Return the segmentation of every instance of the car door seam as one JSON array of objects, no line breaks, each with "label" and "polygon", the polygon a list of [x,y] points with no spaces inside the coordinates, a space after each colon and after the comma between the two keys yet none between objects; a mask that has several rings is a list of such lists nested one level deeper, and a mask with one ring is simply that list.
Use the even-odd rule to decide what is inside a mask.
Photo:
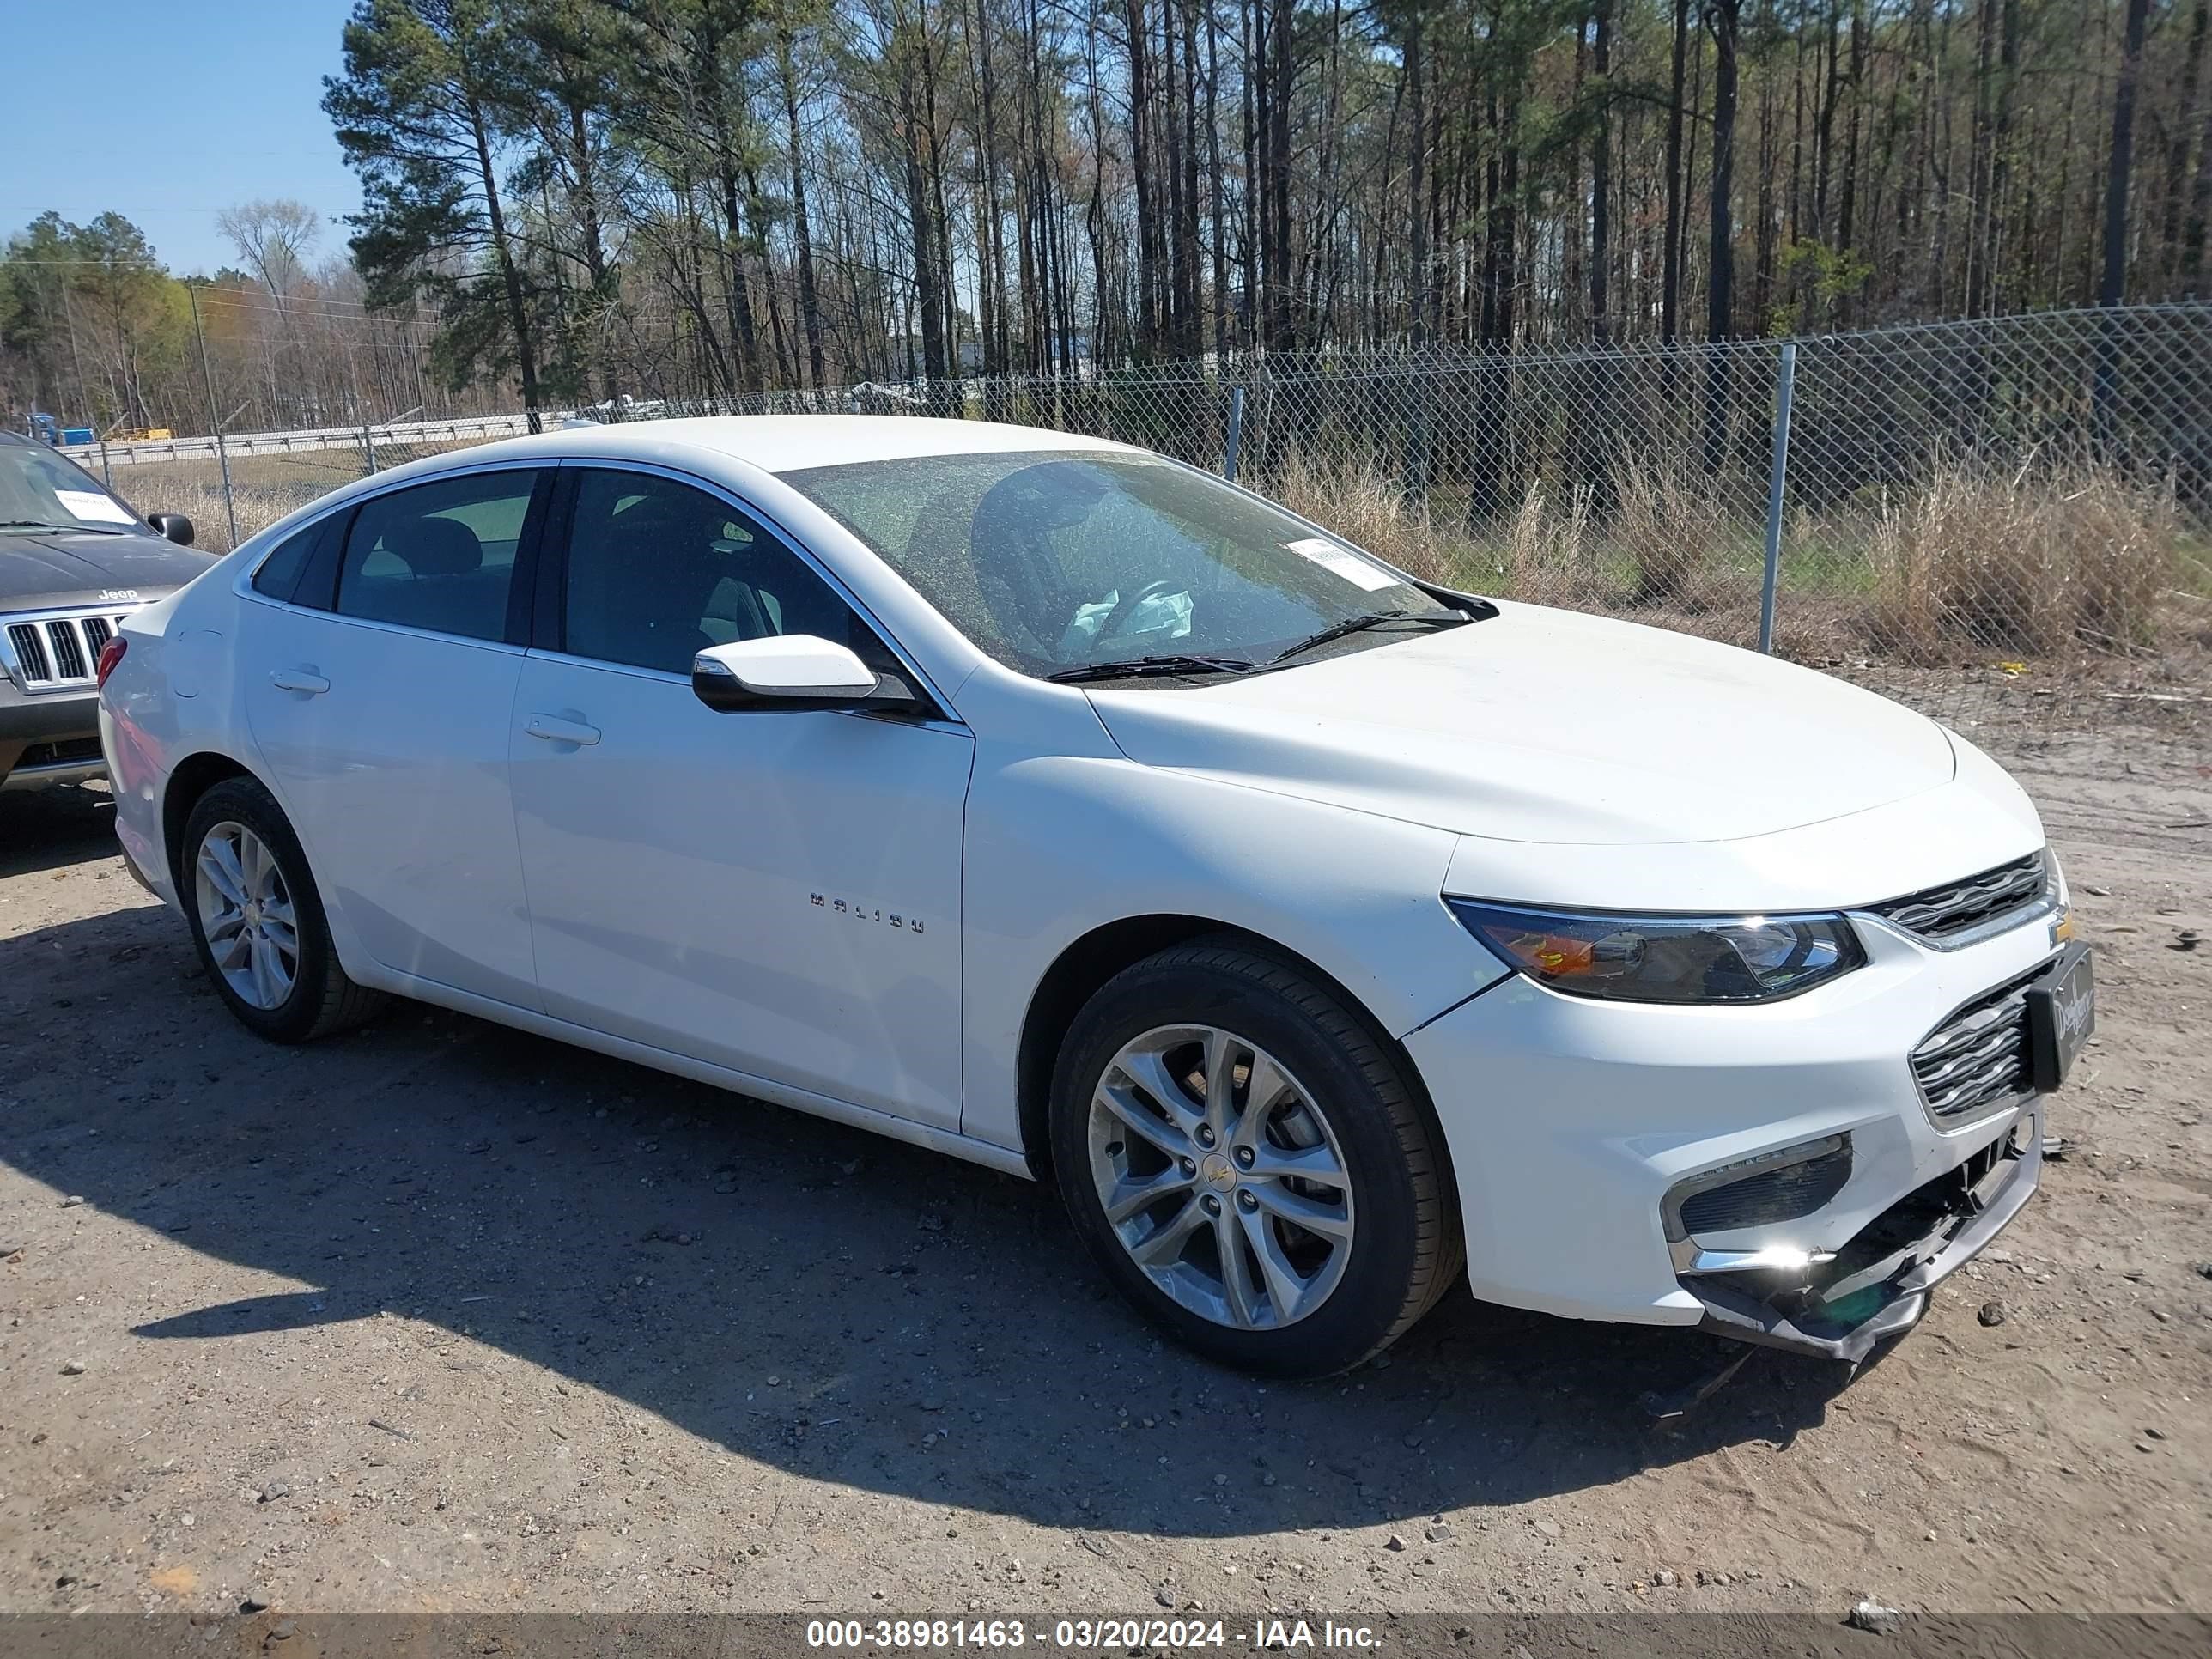
[{"label": "car door seam", "polygon": [[507,787],[510,832],[514,838],[523,903],[525,936],[528,943],[532,982],[538,1013],[546,1012],[544,981],[538,961],[535,907],[531,892],[529,861],[525,855],[520,823],[519,790],[516,786],[515,769],[521,757],[518,754],[524,693],[534,651],[525,649],[520,654],[507,720]]}]

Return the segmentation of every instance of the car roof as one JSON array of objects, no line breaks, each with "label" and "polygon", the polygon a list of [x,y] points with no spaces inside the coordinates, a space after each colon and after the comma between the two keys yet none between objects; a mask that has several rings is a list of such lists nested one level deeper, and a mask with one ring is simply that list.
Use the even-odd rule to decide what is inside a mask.
[{"label": "car roof", "polygon": [[1128,446],[1077,434],[996,422],[902,416],[802,414],[688,417],[574,426],[451,453],[445,459],[514,460],[537,458],[607,458],[634,454],[644,458],[672,444],[720,453],[775,474],[820,466],[968,453],[1088,450],[1128,450]]},{"label": "car roof", "polygon": [[642,419],[611,423],[582,422],[535,434],[439,451],[360,478],[276,521],[248,541],[265,546],[288,534],[300,521],[378,492],[489,465],[565,459],[625,461],[696,468],[703,456],[720,455],[772,476],[815,467],[963,454],[1036,452],[1146,453],[1133,446],[1058,430],[975,421],[914,416],[800,414]]}]

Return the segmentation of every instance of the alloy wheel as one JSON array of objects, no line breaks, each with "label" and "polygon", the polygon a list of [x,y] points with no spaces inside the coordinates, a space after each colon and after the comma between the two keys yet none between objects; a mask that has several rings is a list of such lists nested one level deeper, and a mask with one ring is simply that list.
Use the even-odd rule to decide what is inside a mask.
[{"label": "alloy wheel", "polygon": [[299,944],[294,902],[274,854],[252,829],[228,819],[211,826],[201,840],[194,867],[196,897],[202,927],[214,964],[233,993],[253,1008],[273,1012],[289,998],[299,969]]},{"label": "alloy wheel", "polygon": [[1156,1286],[1185,1309],[1232,1329],[1261,1330],[1288,1326],[1317,1310],[1341,1282],[1354,1238],[1353,1197],[1340,1146],[1317,1100],[1273,1057],[1247,1039],[1210,1025],[1176,1025],[1150,1030],[1121,1047],[1093,1088],[1088,1131],[1090,1168],[1106,1220],[1131,1259]]}]

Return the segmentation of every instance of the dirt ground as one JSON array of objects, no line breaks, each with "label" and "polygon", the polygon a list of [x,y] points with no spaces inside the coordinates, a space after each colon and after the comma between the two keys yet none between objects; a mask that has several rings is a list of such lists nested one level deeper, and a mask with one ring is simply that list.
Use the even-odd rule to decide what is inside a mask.
[{"label": "dirt ground", "polygon": [[1765,1353],[1677,1427],[1652,1427],[1637,1397],[1706,1368],[1708,1340],[1489,1310],[1457,1292],[1384,1361],[1322,1386],[1260,1386],[1165,1347],[1103,1290],[1042,1188],[445,1012],[404,1009],[362,1033],[303,1051],[264,1047],[229,1020],[197,970],[183,927],[125,877],[97,793],[0,799],[0,1611],[229,1611],[246,1597],[303,1610],[764,1610],[853,1613],[1307,1609],[1314,1613],[1842,1610],[1859,1597],[1941,1612],[2212,1609],[2212,777],[2083,781],[2031,771],[2100,957],[2101,1035],[2051,1115],[2069,1149],[1999,1249],[1945,1289],[1923,1327],[1858,1375]]}]

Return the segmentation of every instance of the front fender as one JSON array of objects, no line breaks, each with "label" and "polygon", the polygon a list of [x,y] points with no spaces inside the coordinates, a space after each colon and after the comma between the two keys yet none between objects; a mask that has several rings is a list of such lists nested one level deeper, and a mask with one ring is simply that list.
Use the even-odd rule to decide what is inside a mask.
[{"label": "front fender", "polygon": [[1000,765],[980,752],[966,822],[963,1133],[1010,1149],[1020,1148],[1018,1061],[1021,1027],[1039,981],[1066,948],[1095,929],[1129,917],[1173,914],[1204,918],[1265,938],[1311,962],[1347,989],[1388,1032],[1401,1036],[1503,975],[1504,971],[1466,934],[1439,899],[1456,838],[1443,831],[1106,756],[1006,757]]}]

